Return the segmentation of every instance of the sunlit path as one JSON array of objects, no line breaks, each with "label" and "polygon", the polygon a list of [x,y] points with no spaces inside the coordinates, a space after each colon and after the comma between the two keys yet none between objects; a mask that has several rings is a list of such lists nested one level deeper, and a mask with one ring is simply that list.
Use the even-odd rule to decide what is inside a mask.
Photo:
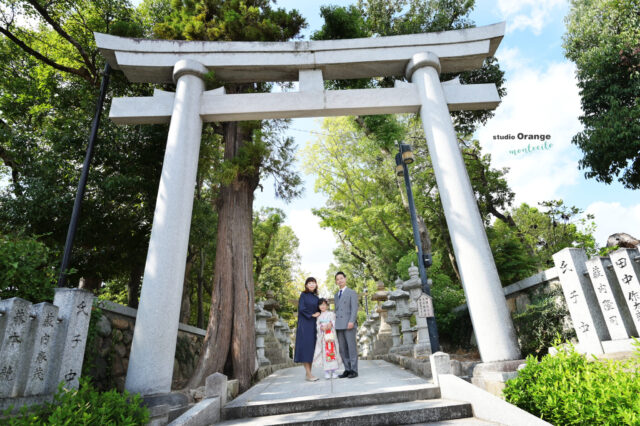
[{"label": "sunlit path", "polygon": [[[280,424],[406,424],[447,421],[461,421],[465,424],[488,424],[473,418],[471,403],[440,399],[440,388],[429,381],[385,361],[359,361],[359,377],[352,379],[319,380],[315,382],[306,381],[303,367],[294,367],[277,371],[225,406],[223,413],[227,420],[221,424],[253,424],[257,425]],[[313,371],[318,376],[323,378],[322,371]]]}]

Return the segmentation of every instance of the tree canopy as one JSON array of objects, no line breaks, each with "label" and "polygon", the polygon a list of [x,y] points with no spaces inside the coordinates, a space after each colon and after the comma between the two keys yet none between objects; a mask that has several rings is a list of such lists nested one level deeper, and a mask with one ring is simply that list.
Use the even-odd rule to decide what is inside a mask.
[{"label": "tree canopy", "polygon": [[616,179],[629,189],[640,189],[640,102],[640,4],[639,0],[572,0],[570,12],[566,18],[567,31],[564,37],[565,56],[575,63],[583,114],[579,117],[584,129],[573,137],[572,141],[584,154],[578,165],[586,170],[585,176],[609,184]]}]

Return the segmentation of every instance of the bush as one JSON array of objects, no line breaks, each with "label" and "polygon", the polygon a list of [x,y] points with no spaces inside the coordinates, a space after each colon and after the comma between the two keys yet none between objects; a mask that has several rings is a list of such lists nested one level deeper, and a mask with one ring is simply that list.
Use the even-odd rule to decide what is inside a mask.
[{"label": "bush", "polygon": [[635,357],[629,361],[589,360],[584,356],[577,353],[572,345],[555,355],[546,355],[539,363],[534,356],[528,356],[525,368],[521,370],[517,378],[508,381],[503,393],[507,401],[555,425],[575,425],[579,424],[600,425],[640,425],[640,346],[636,343],[637,347]]},{"label": "bush", "polygon": [[534,297],[531,304],[527,306],[524,312],[512,316],[519,340],[522,356],[535,355],[538,359],[547,354],[549,347],[553,346],[554,342],[558,337],[563,341],[569,341],[575,337],[575,330],[565,327],[565,321],[569,314],[560,288],[556,288],[550,292],[538,297]]},{"label": "bush", "polygon": [[0,234],[0,298],[4,299],[19,297],[34,303],[39,303],[44,301],[53,302],[57,260],[48,247],[33,237],[26,236],[21,234],[7,235]]},{"label": "bush", "polygon": [[149,410],[143,406],[141,397],[137,394],[132,396],[127,393],[121,394],[114,390],[100,393],[88,381],[81,377],[79,390],[64,390],[61,384],[53,402],[42,406],[22,409],[19,416],[6,419],[8,425],[137,425],[143,425],[149,422]]}]

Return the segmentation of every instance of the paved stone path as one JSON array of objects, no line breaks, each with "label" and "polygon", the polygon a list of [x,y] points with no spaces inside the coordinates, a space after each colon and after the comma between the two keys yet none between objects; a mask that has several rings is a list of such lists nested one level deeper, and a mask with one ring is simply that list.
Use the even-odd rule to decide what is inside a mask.
[{"label": "paved stone path", "polygon": [[[256,401],[261,401],[287,399],[293,398],[306,399],[310,396],[325,397],[348,396],[352,394],[380,393],[406,390],[431,384],[431,382],[395,365],[379,360],[359,361],[359,377],[351,379],[345,378],[341,379],[325,380],[323,371],[319,369],[314,369],[313,374],[321,379],[316,382],[305,382],[305,372],[302,366],[279,370],[263,380],[233,401],[233,405]],[[333,389],[330,385],[333,380]]]}]

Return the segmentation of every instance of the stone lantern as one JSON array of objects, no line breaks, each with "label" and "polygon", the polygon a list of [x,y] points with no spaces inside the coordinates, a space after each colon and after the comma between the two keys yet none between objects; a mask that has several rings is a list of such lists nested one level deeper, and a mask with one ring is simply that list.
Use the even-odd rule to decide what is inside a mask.
[{"label": "stone lantern", "polygon": [[396,302],[392,300],[388,300],[382,304],[387,313],[387,323],[389,324],[391,331],[391,339],[392,343],[390,349],[389,347],[389,352],[393,352],[398,349],[401,343],[399,324],[400,326],[400,319],[395,315],[396,311]]},{"label": "stone lantern", "polygon": [[413,353],[413,334],[411,330],[410,319],[412,313],[409,308],[409,301],[410,297],[409,293],[401,289],[398,289],[391,292],[389,296],[390,299],[396,302],[396,309],[395,316],[401,321],[402,343],[398,348],[393,348],[392,352],[410,355]]},{"label": "stone lantern", "polygon": [[255,324],[256,344],[258,363],[261,366],[270,364],[270,360],[265,357],[265,343],[264,339],[269,331],[266,322],[266,320],[272,317],[271,313],[264,310],[262,301],[254,305],[255,311]]},{"label": "stone lantern", "polygon": [[418,310],[417,305],[417,301],[423,294],[422,287],[422,283],[419,276],[419,269],[412,264],[408,269],[410,278],[403,285],[403,289],[409,292],[410,296],[410,309],[416,316],[417,342],[413,349],[413,356],[416,358],[428,358],[431,354],[431,347],[428,328],[427,319],[426,317],[421,317],[417,315]]}]

